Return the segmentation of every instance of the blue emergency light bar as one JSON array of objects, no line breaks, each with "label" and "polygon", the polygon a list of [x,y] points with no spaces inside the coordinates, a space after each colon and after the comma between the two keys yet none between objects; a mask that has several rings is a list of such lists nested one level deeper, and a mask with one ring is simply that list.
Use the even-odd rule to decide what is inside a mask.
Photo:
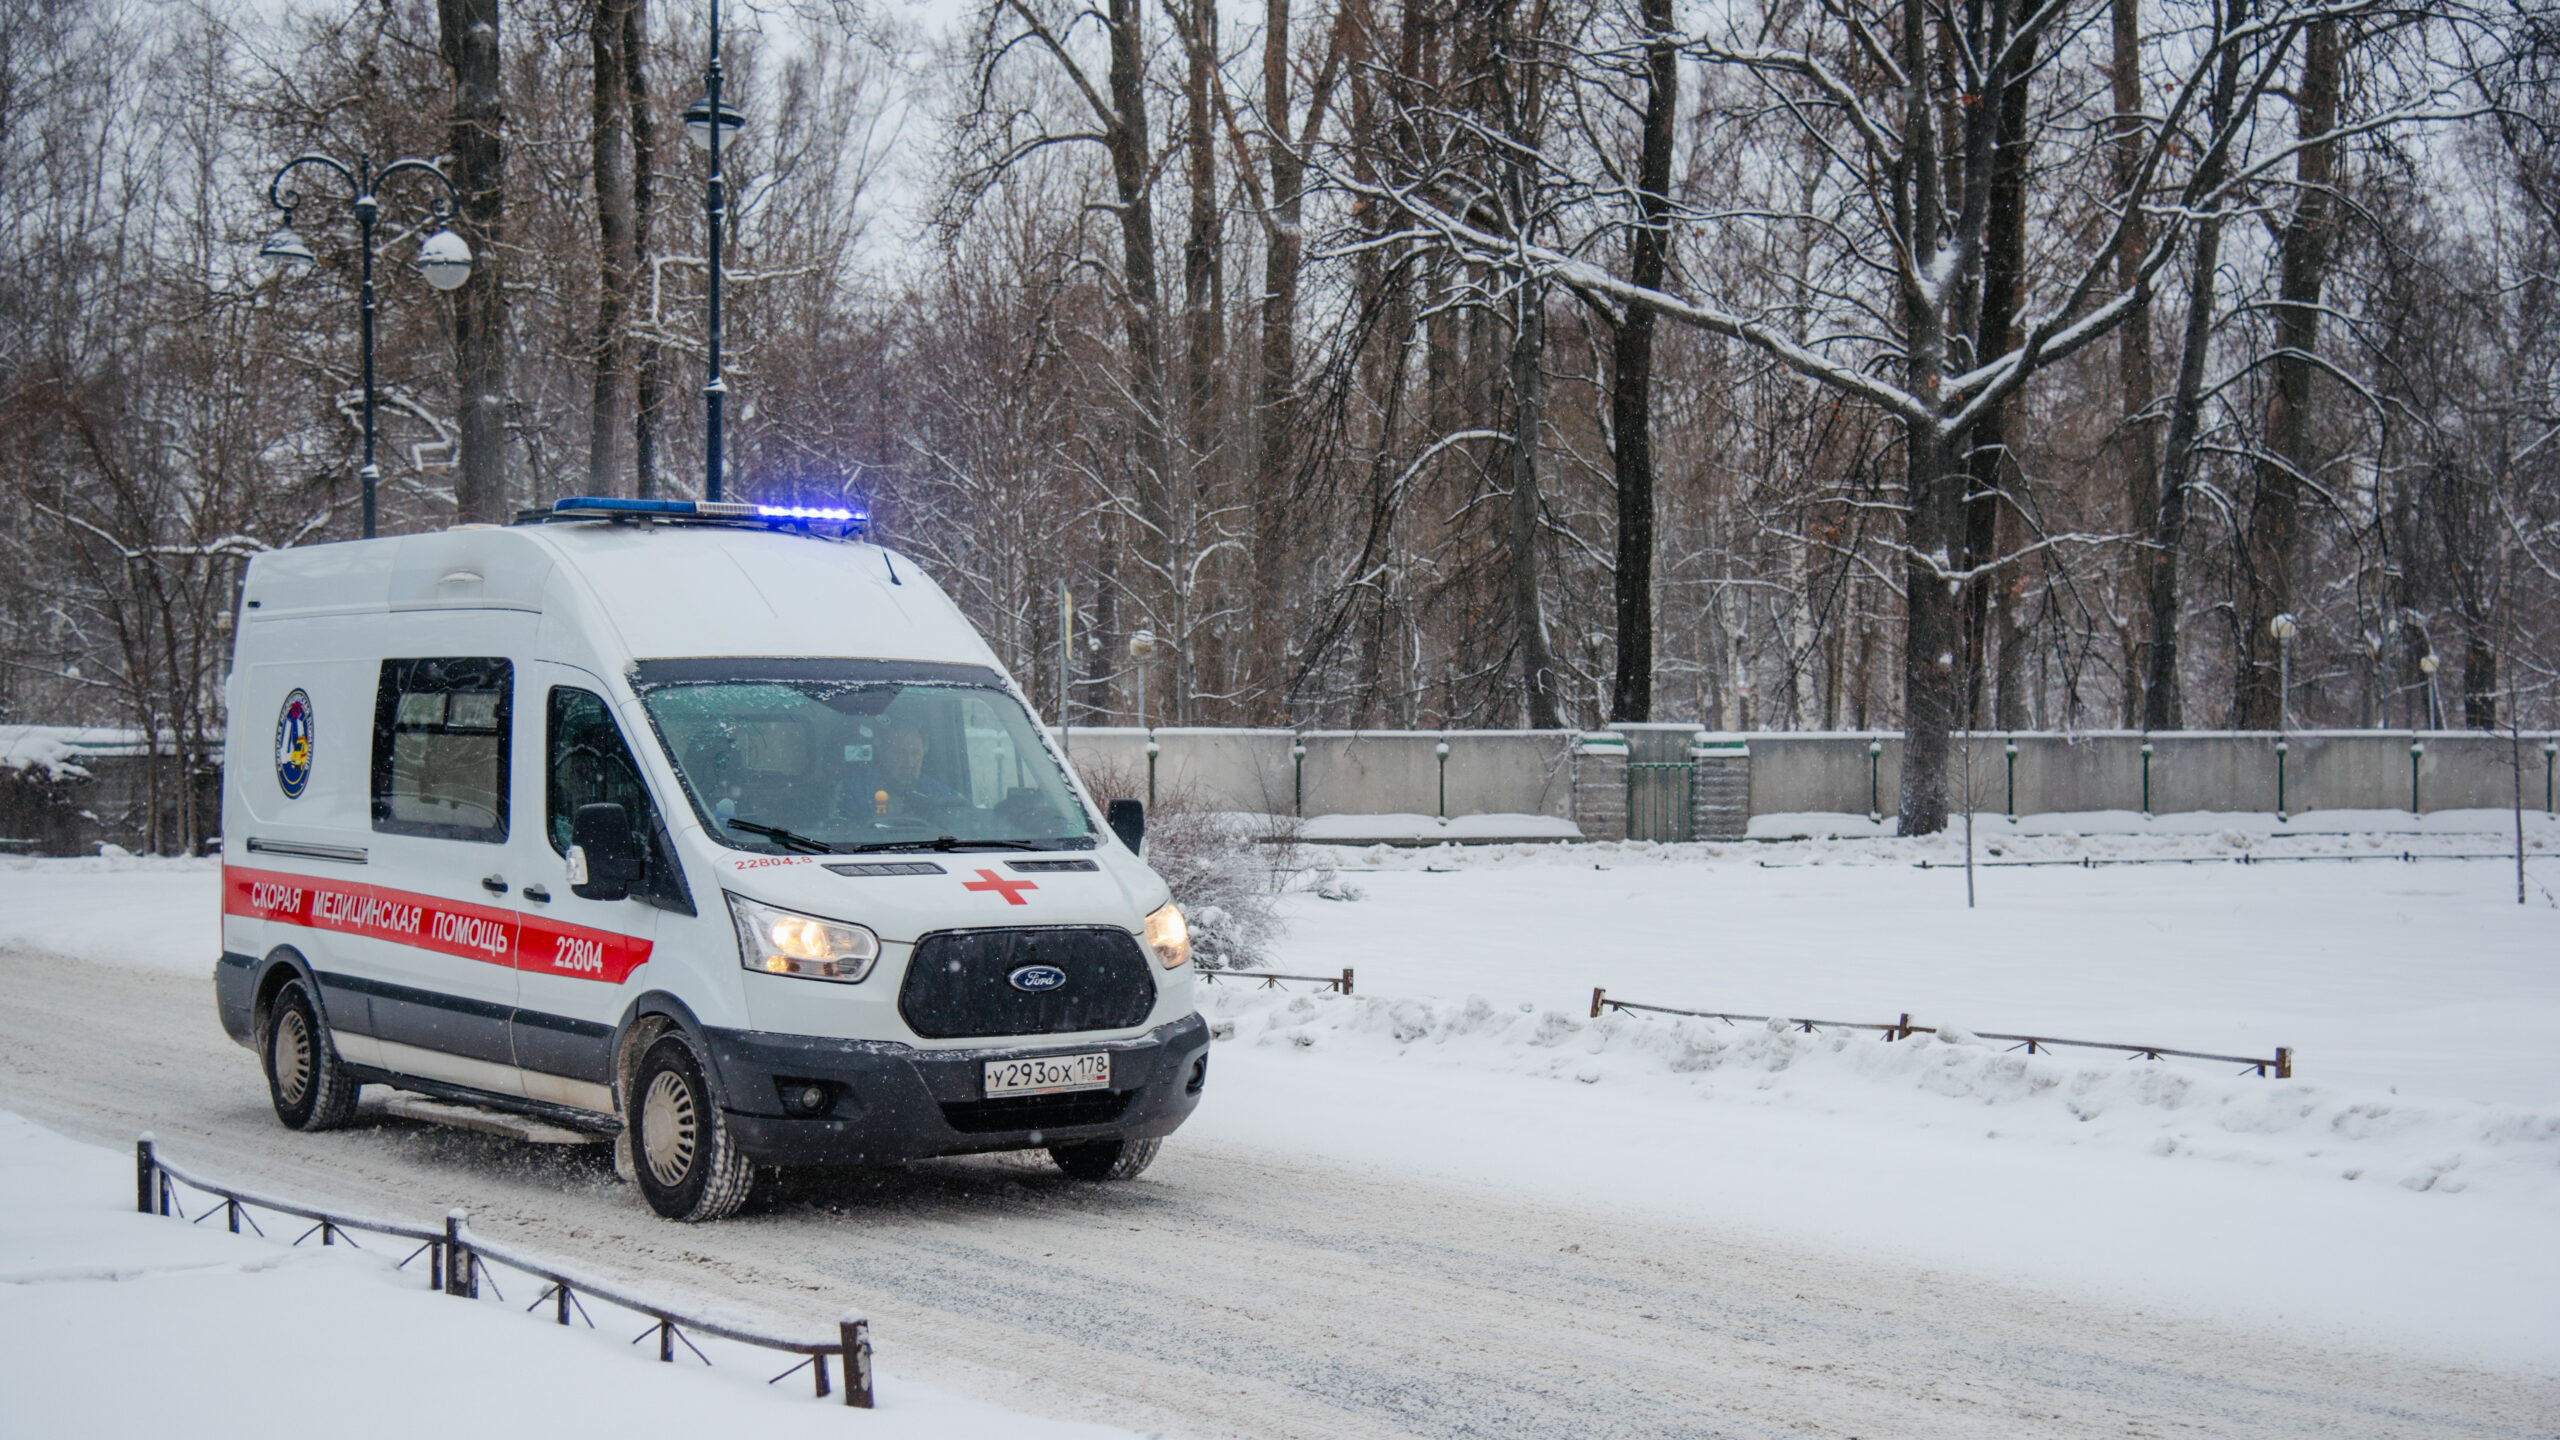
[{"label": "blue emergency light bar", "polygon": [[678,499],[637,499],[595,496],[572,496],[557,500],[550,511],[551,518],[644,519],[671,522],[762,523],[777,528],[805,529],[815,526],[840,526],[849,534],[862,528],[868,523],[868,512],[847,507],[770,505]]}]

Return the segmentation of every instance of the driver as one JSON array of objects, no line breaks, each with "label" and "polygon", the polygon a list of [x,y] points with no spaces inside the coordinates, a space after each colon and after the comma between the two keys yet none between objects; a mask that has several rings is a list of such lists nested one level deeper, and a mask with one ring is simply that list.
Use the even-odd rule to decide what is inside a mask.
[{"label": "driver", "polygon": [[963,802],[962,795],[922,770],[930,748],[922,729],[909,719],[892,719],[881,743],[880,785],[859,809],[874,814],[940,812]]}]

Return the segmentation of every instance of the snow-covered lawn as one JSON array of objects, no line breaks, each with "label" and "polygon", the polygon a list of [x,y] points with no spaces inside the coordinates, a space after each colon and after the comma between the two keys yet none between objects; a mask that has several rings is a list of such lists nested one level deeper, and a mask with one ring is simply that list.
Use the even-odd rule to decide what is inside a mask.
[{"label": "snow-covered lawn", "polygon": [[[1235,1029],[1214,1053],[1212,1095],[1183,1137],[1268,1150],[2024,1282],[2039,1287],[2475,1363],[2560,1372],[2560,971],[2560,830],[2530,816],[2527,905],[2517,906],[2511,861],[2278,858],[2474,854],[2513,844],[2489,815],[2397,832],[2181,822],[2164,833],[2038,834],[1985,821],[1979,860],[2197,860],[2196,864],[1989,866],[1976,872],[1978,907],[1968,910],[1955,837],[1736,844],[1310,850],[1339,873],[1285,903],[1290,924],[1273,969],[1359,975],[1353,999],[1212,986],[1204,1007]],[[208,863],[116,860],[0,862],[0,942],[198,974],[214,956],[214,870]],[[1979,1042],[1800,1033],[1635,1015],[1587,1016],[1593,986],[1624,999],[1704,1009],[2036,1033],[2244,1054],[2294,1047],[2298,1078],[2281,1083],[2198,1062],[2141,1063],[2083,1050],[2032,1058]]]},{"label": "snow-covered lawn", "polygon": [[468,1303],[428,1291],[421,1260],[403,1273],[392,1268],[408,1245],[369,1239],[370,1251],[286,1245],[301,1228],[265,1216],[272,1240],[133,1212],[133,1157],[68,1140],[0,1111],[0,1433],[16,1436],[244,1437],[317,1432],[338,1423],[363,1436],[448,1440],[455,1435],[798,1436],[892,1440],[1036,1437],[1099,1440],[1126,1432],[1047,1421],[968,1403],[880,1375],[876,1410],[865,1415],[813,1396],[806,1374],[767,1386],[790,1359],[704,1340],[719,1365],[708,1369],[680,1347],[678,1364],[658,1364],[655,1344],[626,1344],[648,1321],[596,1302],[593,1328],[556,1326],[523,1311],[518,1276],[501,1281],[518,1304]]},{"label": "snow-covered lawn", "polygon": [[[2241,833],[2112,839],[1988,835],[1982,860],[2203,857],[2210,864],[1982,869],[1970,912],[1955,841],[1333,852],[1335,900],[1294,895],[1279,971],[1358,974],[1355,998],[1215,985],[1206,1008],[1236,1029],[1216,1053],[1217,1097],[1192,1124],[1202,1134],[1599,1206],[1762,1230],[1791,1239],[2479,1362],[2560,1370],[2560,1046],[2560,868],[2545,827],[2529,839],[2529,904],[2516,905],[2512,862],[2450,860],[2231,864],[2231,856],[2494,849],[2495,834],[2269,840]],[[2209,1063],[2128,1061],[2090,1050],[2031,1057],[1965,1037],[1903,1040],[1587,1011],[1593,985],[1625,999],[1711,1010],[1954,1026],[2252,1054],[2295,1045],[2298,1079],[2279,1083]]]}]

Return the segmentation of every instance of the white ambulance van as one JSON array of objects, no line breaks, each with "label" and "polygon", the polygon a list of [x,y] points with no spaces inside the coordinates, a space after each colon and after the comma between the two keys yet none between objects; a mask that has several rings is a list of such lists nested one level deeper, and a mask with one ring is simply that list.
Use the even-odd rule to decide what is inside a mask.
[{"label": "white ambulance van", "polygon": [[1140,855],[1143,810],[1115,800],[1105,823],[983,639],[917,566],[861,537],[859,515],[832,510],[582,498],[517,523],[263,553],[248,566],[228,697],[220,1020],[263,1060],[278,1118],[298,1130],[344,1124],[364,1084],[380,1084],[616,1134],[617,1162],[662,1216],[707,1221],[737,1209],[758,1166],[887,1164],[923,1156],[1043,1148],[1069,1176],[1134,1176],[1199,1102],[1210,1036],[1195,1008],[1185,920]]}]

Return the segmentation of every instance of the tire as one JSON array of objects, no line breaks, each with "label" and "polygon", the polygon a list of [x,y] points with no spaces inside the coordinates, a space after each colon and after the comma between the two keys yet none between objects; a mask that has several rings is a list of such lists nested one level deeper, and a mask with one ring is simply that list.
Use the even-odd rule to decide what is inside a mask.
[{"label": "tire", "polygon": [[1135,1177],[1148,1167],[1159,1152],[1161,1139],[1111,1139],[1050,1146],[1048,1154],[1061,1171],[1072,1178],[1087,1181],[1124,1181]]},{"label": "tire", "polygon": [[298,980],[287,984],[275,999],[262,1056],[275,1112],[283,1124],[296,1131],[317,1131],[343,1127],[355,1113],[361,1087],[339,1058],[325,1026],[304,985]]},{"label": "tire", "polygon": [[652,1209],[665,1218],[690,1223],[708,1222],[732,1215],[747,1201],[754,1177],[754,1166],[737,1151],[700,1060],[682,1034],[670,1034],[651,1044],[635,1074],[626,1122],[636,1181]]}]

